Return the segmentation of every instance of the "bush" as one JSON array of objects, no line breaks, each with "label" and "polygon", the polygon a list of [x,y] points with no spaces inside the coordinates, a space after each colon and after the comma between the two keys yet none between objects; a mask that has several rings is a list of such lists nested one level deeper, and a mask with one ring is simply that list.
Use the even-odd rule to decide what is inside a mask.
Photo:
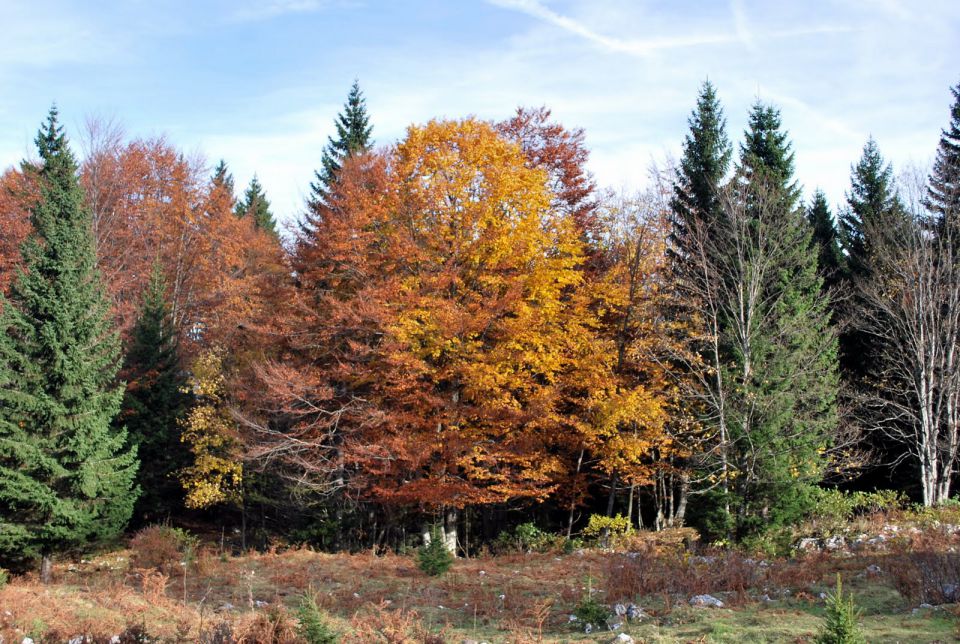
[{"label": "bush", "polygon": [[619,540],[633,532],[631,524],[629,519],[619,514],[613,517],[595,514],[590,517],[587,527],[581,532],[585,538],[596,540],[601,545],[608,548]]},{"label": "bush", "polygon": [[302,597],[296,614],[299,620],[298,634],[309,644],[336,644],[339,640],[339,635],[330,625],[318,606],[312,593],[308,593]]},{"label": "bush", "polygon": [[155,569],[168,574],[174,570],[179,569],[181,562],[185,564],[191,563],[196,553],[198,543],[198,539],[184,530],[166,525],[153,525],[142,529],[135,534],[131,540],[130,545],[132,552],[131,559],[134,567]]},{"label": "bush", "polygon": [[9,575],[7,571],[0,567],[0,589],[6,586],[9,581]]},{"label": "bush", "polygon": [[586,592],[574,609],[573,613],[577,619],[577,628],[583,628],[588,625],[592,628],[605,625],[606,621],[610,614],[608,607],[593,598],[592,587],[592,580],[588,578]]},{"label": "bush", "polygon": [[816,644],[865,644],[866,640],[858,624],[860,615],[854,604],[852,595],[844,597],[841,578],[838,572],[836,591],[827,595],[827,611],[824,623],[820,632],[815,640]]},{"label": "bush", "polygon": [[538,552],[561,551],[565,549],[569,540],[560,535],[556,535],[543,531],[530,521],[517,526],[512,530],[503,531],[497,537],[493,545],[496,552],[502,553],[509,552]]},{"label": "bush", "polygon": [[430,530],[430,541],[418,550],[418,567],[426,574],[432,576],[439,576],[446,572],[451,566],[454,559],[452,553],[448,550],[444,541],[443,534],[439,526],[432,526]]},{"label": "bush", "polygon": [[809,514],[814,531],[821,536],[833,536],[841,533],[847,529],[851,520],[857,516],[890,510],[901,509],[905,506],[906,500],[901,492],[890,490],[882,490],[874,492],[844,492],[833,489],[824,489],[817,492],[814,504]]}]

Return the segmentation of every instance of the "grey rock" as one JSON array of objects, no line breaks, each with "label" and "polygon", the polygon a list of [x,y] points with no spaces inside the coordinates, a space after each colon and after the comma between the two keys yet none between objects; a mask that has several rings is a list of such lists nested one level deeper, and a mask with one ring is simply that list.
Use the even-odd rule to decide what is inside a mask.
[{"label": "grey rock", "polygon": [[630,604],[627,608],[626,616],[629,621],[638,621],[642,619],[647,617],[646,613],[639,607],[634,604]]},{"label": "grey rock", "polygon": [[871,564],[866,568],[866,572],[871,575],[877,575],[881,574],[881,568],[875,564]]},{"label": "grey rock", "polygon": [[634,644],[635,640],[631,636],[626,633],[620,633],[614,638],[610,642],[610,644]]},{"label": "grey rock", "polygon": [[824,542],[824,548],[827,550],[838,550],[844,547],[845,543],[845,539],[841,536],[833,536],[828,538]]},{"label": "grey rock", "polygon": [[625,616],[627,613],[627,606],[621,603],[618,603],[613,606],[613,611],[616,616],[621,617]]},{"label": "grey rock", "polygon": [[724,604],[720,599],[708,594],[694,595],[689,601],[690,605],[694,606],[722,608]]},{"label": "grey rock", "polygon": [[820,547],[820,543],[818,539],[809,537],[801,539],[798,543],[797,549],[803,551],[807,551],[818,550]]}]

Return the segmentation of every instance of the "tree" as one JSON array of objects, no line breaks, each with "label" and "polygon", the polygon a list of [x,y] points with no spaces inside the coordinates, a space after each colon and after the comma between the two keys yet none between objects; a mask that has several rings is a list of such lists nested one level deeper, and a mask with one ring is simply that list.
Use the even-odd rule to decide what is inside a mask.
[{"label": "tree", "polygon": [[128,382],[122,412],[117,420],[127,428],[132,445],[136,445],[141,463],[137,479],[142,493],[136,509],[137,518],[143,522],[161,520],[183,507],[183,493],[176,479],[177,471],[186,466],[185,453],[181,444],[180,425],[189,403],[186,388],[187,381],[180,362],[177,332],[173,326],[166,298],[165,285],[160,266],[156,264],[134,329],[122,374]]},{"label": "tree", "polygon": [[[277,235],[276,223],[270,209],[270,204],[255,174],[241,200],[237,203],[235,213],[240,219],[249,215],[257,228],[273,235]],[[232,177],[219,177],[219,166],[218,173],[214,175],[213,182],[222,182],[224,190],[232,189]]]},{"label": "tree", "polygon": [[36,200],[38,191],[33,176],[11,168],[0,174],[0,294],[6,294],[15,277],[16,269],[21,260],[21,245],[31,231],[29,208],[31,203]]},{"label": "tree", "polygon": [[720,215],[721,195],[723,183],[730,168],[732,148],[725,130],[726,122],[715,88],[708,80],[701,86],[696,108],[688,120],[689,130],[683,145],[683,154],[677,172],[677,178],[671,203],[673,244],[682,261],[688,251],[690,229],[697,227],[698,222],[711,222]]},{"label": "tree", "polygon": [[811,204],[807,210],[807,219],[812,229],[814,246],[818,254],[818,267],[825,287],[829,288],[836,285],[844,275],[845,259],[839,243],[837,229],[824,193],[820,190],[815,190]]},{"label": "tree", "polygon": [[126,446],[126,432],[112,425],[121,405],[124,388],[115,381],[119,366],[119,339],[110,325],[109,309],[96,267],[90,212],[85,208],[77,176],[77,166],[53,109],[36,138],[41,164],[35,168],[40,186],[40,200],[30,209],[34,232],[23,248],[24,270],[20,272],[8,298],[0,299],[0,485],[0,551],[7,560],[42,559],[41,578],[49,581],[52,555],[119,534],[129,519],[138,493],[134,483],[138,463],[135,450]]},{"label": "tree", "polygon": [[216,350],[207,350],[193,362],[190,383],[191,389],[197,401],[182,422],[181,441],[186,444],[191,454],[190,463],[179,472],[179,478],[186,494],[185,503],[188,508],[204,508],[223,503],[232,503],[241,499],[243,475],[236,424],[228,406],[222,357]]},{"label": "tree", "polygon": [[310,184],[311,191],[308,201],[308,207],[312,210],[324,203],[345,159],[356,154],[368,152],[372,146],[372,127],[366,108],[366,102],[356,79],[351,87],[343,110],[334,121],[337,137],[329,136],[321,158],[321,168],[315,172],[315,180]]},{"label": "tree", "polygon": [[875,242],[872,236],[889,226],[896,227],[904,222],[903,208],[896,193],[893,183],[893,169],[884,160],[874,139],[870,137],[864,147],[861,159],[851,170],[851,190],[846,197],[848,206],[840,215],[840,231],[842,245],[847,255],[848,279],[861,279],[867,276],[870,263],[870,256],[874,249]]},{"label": "tree", "polygon": [[950,88],[955,100],[951,109],[949,126],[942,131],[937,153],[932,172],[929,179],[929,187],[926,202],[926,207],[944,223],[952,220],[960,214],[960,83],[954,88]]},{"label": "tree", "polygon": [[828,300],[822,293],[810,228],[798,203],[799,191],[792,177],[793,154],[776,109],[758,103],[752,110],[735,179],[721,195],[721,215],[712,222],[697,222],[690,228],[688,260],[678,266],[678,287],[686,298],[686,317],[698,323],[691,335],[692,348],[685,360],[697,386],[689,392],[691,402],[700,412],[708,447],[704,452],[705,489],[721,492],[712,510],[716,523],[706,528],[722,534],[730,529],[739,538],[798,519],[807,506],[812,485],[820,481],[836,421],[835,397],[837,388],[836,339],[829,322]]}]

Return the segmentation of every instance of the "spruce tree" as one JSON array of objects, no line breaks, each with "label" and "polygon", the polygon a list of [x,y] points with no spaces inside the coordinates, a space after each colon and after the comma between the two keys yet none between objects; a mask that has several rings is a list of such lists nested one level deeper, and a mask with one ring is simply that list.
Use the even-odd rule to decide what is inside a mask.
[{"label": "spruce tree", "polygon": [[834,287],[843,274],[845,261],[839,242],[837,229],[825,195],[819,188],[814,194],[812,201],[807,210],[807,218],[812,230],[813,240],[818,256],[818,267],[826,288]]},{"label": "spruce tree", "polygon": [[708,80],[701,87],[696,107],[688,120],[689,132],[685,139],[671,205],[672,240],[677,252],[682,255],[687,251],[697,221],[707,225],[719,215],[721,186],[729,170],[732,156],[732,148],[726,133],[726,121],[715,88]]},{"label": "spruce tree", "polygon": [[34,232],[22,248],[24,268],[19,273],[8,298],[0,298],[0,556],[7,565],[21,565],[42,558],[41,579],[49,581],[52,556],[117,535],[126,525],[138,494],[134,482],[138,463],[135,450],[127,446],[126,432],[113,424],[123,398],[123,386],[115,379],[120,365],[119,344],[96,267],[91,213],[85,206],[77,175],[77,164],[52,108],[36,139],[41,164],[36,169],[41,194],[30,212]]},{"label": "spruce tree", "polygon": [[851,170],[851,190],[847,195],[847,207],[839,216],[841,243],[848,257],[846,278],[855,281],[864,279],[869,273],[870,255],[876,242],[875,237],[903,224],[906,214],[893,185],[893,168],[885,162],[874,139],[870,137],[864,147],[861,159]]},{"label": "spruce tree", "polygon": [[954,99],[950,114],[950,124],[942,132],[932,172],[929,178],[928,194],[926,202],[927,207],[941,222],[957,224],[957,218],[960,214],[960,82],[956,87],[951,89]]},{"label": "spruce tree", "polygon": [[342,112],[335,118],[336,137],[330,136],[321,156],[321,168],[315,172],[315,179],[311,184],[311,192],[308,198],[308,208],[315,213],[326,201],[330,187],[346,158],[352,155],[369,151],[372,145],[372,126],[366,110],[366,103],[356,79],[351,88]]},{"label": "spruce tree", "polygon": [[[256,175],[254,175],[241,201],[236,204],[235,214],[239,217],[251,216],[256,227],[266,231],[275,236],[277,235],[276,222],[270,210],[270,204]],[[232,187],[232,178],[227,175],[229,179],[224,181],[224,186]],[[213,181],[217,180],[216,174]]]},{"label": "spruce tree", "polygon": [[227,166],[225,160],[221,159],[218,163],[211,178],[211,183],[216,187],[224,189],[229,195],[233,196],[235,188],[234,179]]},{"label": "spruce tree", "polygon": [[[749,268],[738,276],[745,290],[738,285],[729,292],[747,294],[745,306],[755,309],[725,330],[723,343],[728,354],[725,378],[733,384],[727,421],[730,428],[736,474],[734,482],[738,535],[744,536],[799,519],[810,503],[813,486],[822,478],[824,453],[836,423],[837,363],[836,340],[830,325],[829,301],[822,292],[811,228],[798,201],[800,190],[793,176],[793,154],[787,133],[783,132],[778,109],[757,103],[752,109],[738,167],[732,206],[742,208],[747,220],[728,265],[742,264]],[[729,310],[737,310],[741,305],[738,300]],[[748,297],[754,288],[758,297]]]},{"label": "spruce tree", "polygon": [[159,265],[155,265],[125,360],[124,376],[128,383],[120,420],[127,428],[131,443],[137,446],[141,463],[138,479],[142,492],[134,515],[142,523],[161,520],[183,507],[183,490],[176,477],[177,472],[188,464],[187,453],[181,443],[180,426],[189,402],[186,391],[187,381],[179,359],[177,337],[166,298],[163,276]]}]

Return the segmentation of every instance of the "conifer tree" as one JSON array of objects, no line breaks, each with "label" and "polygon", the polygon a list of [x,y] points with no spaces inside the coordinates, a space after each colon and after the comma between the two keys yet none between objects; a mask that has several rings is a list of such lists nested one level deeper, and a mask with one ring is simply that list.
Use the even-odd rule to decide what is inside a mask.
[{"label": "conifer tree", "polygon": [[126,432],[112,424],[122,402],[123,387],[116,379],[120,363],[118,334],[111,327],[109,306],[96,267],[91,213],[85,206],[77,175],[77,164],[52,108],[36,139],[41,163],[35,168],[41,195],[30,211],[34,232],[22,248],[24,267],[6,299],[0,298],[0,555],[7,565],[23,565],[40,557],[42,580],[49,581],[53,556],[118,534],[126,526],[138,493],[134,483],[138,463],[135,450],[126,446]]},{"label": "conifer tree", "polygon": [[813,241],[818,254],[818,261],[819,271],[826,288],[833,287],[842,276],[845,259],[839,244],[837,229],[825,195],[819,188],[814,194],[812,201],[807,210],[807,219],[812,229]]},{"label": "conifer tree", "polygon": [[721,186],[730,167],[732,148],[726,133],[726,121],[715,88],[708,80],[701,87],[696,107],[688,120],[690,130],[685,139],[673,197],[671,201],[672,221],[672,237],[679,253],[684,254],[695,221],[700,220],[707,223],[719,215]]},{"label": "conifer tree", "polygon": [[[235,214],[239,217],[251,216],[256,227],[266,231],[273,235],[277,236],[276,222],[270,210],[270,204],[256,175],[254,175],[241,201],[236,204]],[[232,177],[227,176],[224,182],[224,186],[232,186]],[[217,180],[216,174],[213,181]]]},{"label": "conifer tree", "polygon": [[352,155],[369,151],[372,145],[372,127],[366,108],[366,103],[356,79],[351,88],[342,112],[335,118],[336,137],[330,136],[321,156],[321,168],[315,172],[315,179],[311,184],[311,191],[308,201],[308,208],[314,212],[326,202],[330,187],[346,158]]},{"label": "conifer tree", "polygon": [[951,108],[949,127],[943,130],[928,187],[927,208],[943,222],[956,222],[960,212],[960,83],[950,90],[954,97],[954,103]]},{"label": "conifer tree", "polygon": [[234,195],[235,186],[234,179],[227,166],[225,160],[221,159],[218,163],[211,178],[211,182],[217,187],[222,187],[230,196]]},{"label": "conifer tree", "polygon": [[143,522],[160,520],[183,507],[183,490],[175,475],[188,464],[181,442],[180,425],[189,401],[186,391],[187,381],[179,359],[177,337],[166,298],[164,281],[160,266],[156,264],[142,304],[141,312],[133,331],[131,345],[126,356],[124,374],[128,384],[120,421],[127,427],[131,443],[136,445],[141,463],[138,479],[142,492],[136,511],[136,518]]},{"label": "conifer tree", "polygon": [[777,109],[758,103],[752,109],[728,209],[729,254],[722,260],[724,288],[733,301],[725,305],[720,341],[724,355],[723,378],[730,384],[725,414],[731,442],[732,490],[737,534],[741,537],[798,519],[810,503],[812,490],[823,474],[823,456],[836,423],[837,362],[835,337],[830,325],[829,301],[822,293],[822,283],[817,271],[817,251],[811,244],[812,231],[799,204],[800,189],[793,177],[793,153]]},{"label": "conifer tree", "polygon": [[840,215],[840,225],[841,243],[848,256],[847,279],[861,280],[869,274],[870,255],[876,242],[873,237],[901,225],[905,219],[905,211],[896,193],[893,181],[893,168],[885,162],[874,139],[870,137],[864,147],[861,159],[851,170],[851,190],[847,195],[847,207]]}]

